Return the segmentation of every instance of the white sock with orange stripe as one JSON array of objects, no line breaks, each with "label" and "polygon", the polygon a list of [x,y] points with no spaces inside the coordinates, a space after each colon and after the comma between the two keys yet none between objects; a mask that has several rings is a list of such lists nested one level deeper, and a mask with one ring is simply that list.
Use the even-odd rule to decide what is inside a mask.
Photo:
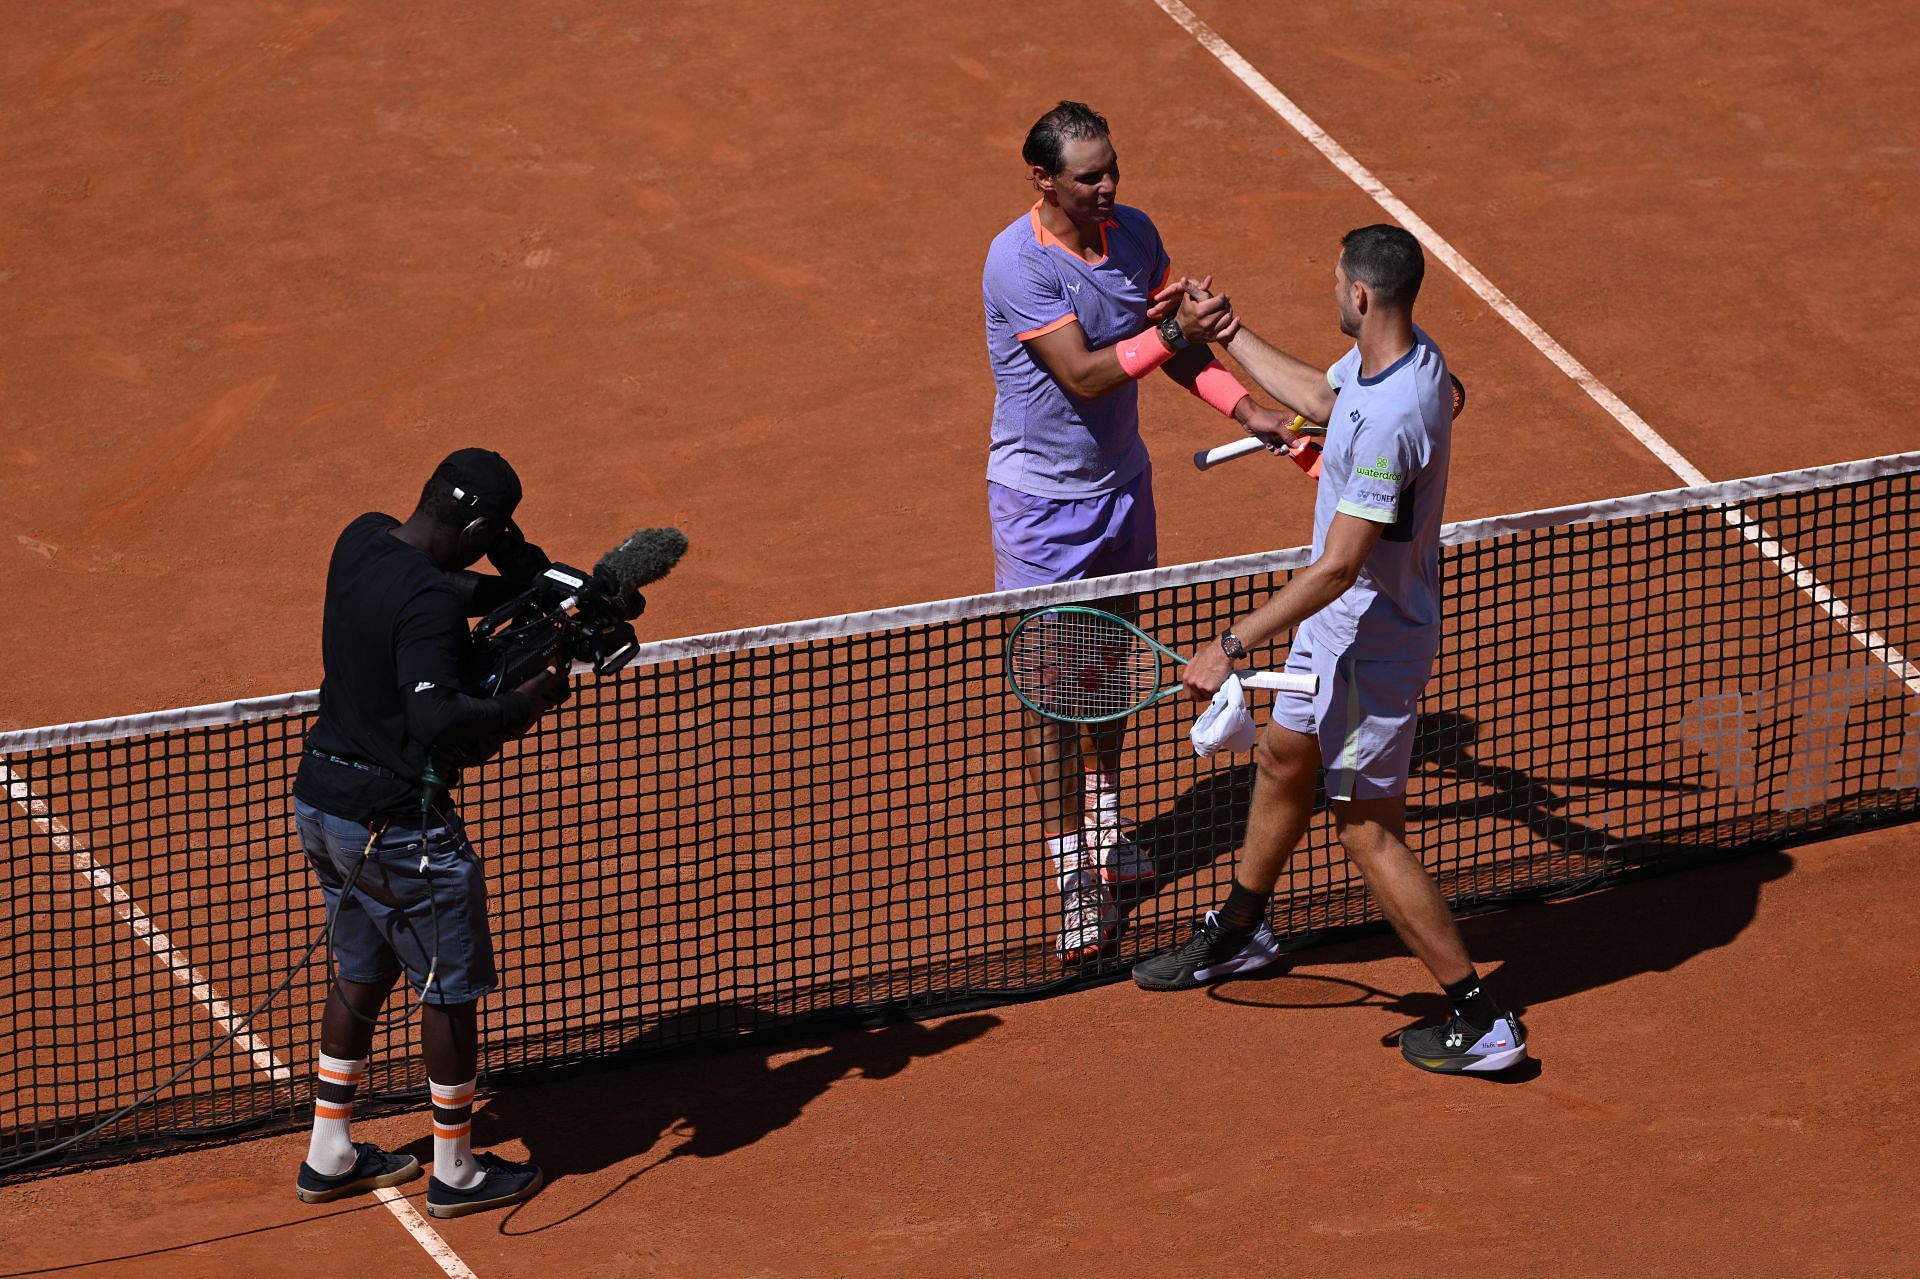
[{"label": "white sock with orange stripe", "polygon": [[469,1189],[482,1179],[483,1173],[473,1157],[471,1147],[471,1111],[478,1080],[470,1080],[463,1084],[447,1085],[430,1081],[433,1112],[433,1177],[452,1189]]},{"label": "white sock with orange stripe", "polygon": [[1120,793],[1121,777],[1118,771],[1109,772],[1090,770],[1085,773],[1084,806],[1089,827],[1099,833],[1101,844],[1108,843],[1118,831],[1120,822]]},{"label": "white sock with orange stripe", "polygon": [[1081,870],[1084,857],[1082,834],[1078,830],[1065,834],[1046,838],[1045,844],[1054,869],[1064,885]]},{"label": "white sock with orange stripe", "polygon": [[354,1096],[367,1068],[366,1060],[350,1061],[331,1057],[323,1053],[318,1056],[316,1075],[313,1128],[306,1163],[315,1172],[325,1176],[338,1177],[353,1167],[356,1157],[350,1134],[350,1118]]}]

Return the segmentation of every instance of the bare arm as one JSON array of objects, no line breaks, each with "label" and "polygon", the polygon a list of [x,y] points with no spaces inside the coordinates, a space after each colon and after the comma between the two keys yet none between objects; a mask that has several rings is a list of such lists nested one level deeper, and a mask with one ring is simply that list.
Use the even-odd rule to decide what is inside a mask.
[{"label": "bare arm", "polygon": [[[1277,592],[1229,629],[1249,650],[1294,627],[1344,594],[1355,582],[1386,526],[1342,512],[1334,515],[1322,555],[1296,574]],[[1215,644],[1206,645],[1183,670],[1183,683],[1189,695],[1202,700],[1211,698],[1232,671],[1232,660]]]},{"label": "bare arm", "polygon": [[1227,337],[1226,348],[1256,382],[1295,412],[1313,422],[1325,423],[1331,414],[1336,394],[1326,379],[1325,371],[1277,349],[1243,325]]}]

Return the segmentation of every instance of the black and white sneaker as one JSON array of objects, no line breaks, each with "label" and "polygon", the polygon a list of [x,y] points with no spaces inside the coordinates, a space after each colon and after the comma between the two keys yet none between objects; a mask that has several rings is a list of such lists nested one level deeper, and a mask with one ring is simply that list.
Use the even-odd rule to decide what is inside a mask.
[{"label": "black and white sneaker", "polygon": [[1525,1060],[1528,1056],[1524,1027],[1514,1015],[1506,1013],[1496,1019],[1492,1027],[1483,1031],[1457,1016],[1453,1016],[1439,1026],[1413,1028],[1402,1033],[1400,1041],[1403,1057],[1418,1068],[1438,1073],[1488,1073],[1508,1069]]},{"label": "black and white sneaker", "polygon": [[1231,974],[1265,968],[1279,956],[1278,944],[1265,920],[1250,934],[1231,933],[1219,926],[1216,911],[1209,911],[1190,939],[1178,949],[1138,961],[1131,970],[1134,981],[1143,989],[1161,991],[1192,989]]},{"label": "black and white sneaker", "polygon": [[303,1160],[297,1178],[296,1189],[299,1199],[310,1204],[325,1203],[365,1191],[400,1184],[417,1178],[422,1170],[415,1156],[389,1153],[372,1143],[353,1143],[356,1161],[347,1171],[336,1176],[328,1176],[316,1172]]},{"label": "black and white sneaker", "polygon": [[533,1163],[514,1163],[486,1151],[473,1156],[483,1171],[482,1181],[465,1190],[449,1187],[437,1177],[430,1178],[426,1196],[427,1212],[435,1218],[453,1218],[518,1203],[531,1198],[543,1185],[543,1173]]}]

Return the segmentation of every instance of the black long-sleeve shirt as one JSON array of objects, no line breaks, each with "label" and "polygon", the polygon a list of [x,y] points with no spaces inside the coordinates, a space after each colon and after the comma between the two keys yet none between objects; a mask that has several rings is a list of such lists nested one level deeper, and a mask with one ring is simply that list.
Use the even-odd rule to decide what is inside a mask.
[{"label": "black long-sleeve shirt", "polygon": [[473,583],[436,567],[425,553],[391,535],[399,521],[371,512],[350,523],[337,542],[328,571],[322,636],[323,678],[319,708],[294,785],[295,797],[337,816],[368,823],[382,816],[418,816],[421,781],[432,745],[510,736],[522,730],[534,715],[530,698],[513,691],[491,698],[475,698],[459,692],[460,658],[468,642],[467,611],[477,601]]}]

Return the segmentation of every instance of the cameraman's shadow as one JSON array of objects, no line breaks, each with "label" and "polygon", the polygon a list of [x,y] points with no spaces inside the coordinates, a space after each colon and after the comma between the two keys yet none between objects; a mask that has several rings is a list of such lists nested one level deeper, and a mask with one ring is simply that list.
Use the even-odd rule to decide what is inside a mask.
[{"label": "cameraman's shadow", "polygon": [[[639,1177],[673,1158],[718,1158],[751,1145],[796,1121],[808,1104],[845,1079],[882,1080],[901,1073],[916,1060],[968,1043],[1000,1025],[998,1016],[975,1013],[934,1023],[903,1021],[868,1030],[849,1030],[646,1062],[538,1087],[511,1089],[487,1101],[475,1114],[473,1141],[478,1150],[517,1138],[546,1175],[547,1189],[502,1220],[502,1234],[531,1234],[587,1213]],[[572,1201],[555,1182],[600,1171],[649,1152],[653,1158],[585,1204]],[[676,1023],[693,1023],[695,1030],[720,1021],[744,1025],[741,1010],[724,1005],[692,1009],[650,1030],[646,1039],[673,1042]],[[412,1150],[425,1162],[431,1150]]]}]

